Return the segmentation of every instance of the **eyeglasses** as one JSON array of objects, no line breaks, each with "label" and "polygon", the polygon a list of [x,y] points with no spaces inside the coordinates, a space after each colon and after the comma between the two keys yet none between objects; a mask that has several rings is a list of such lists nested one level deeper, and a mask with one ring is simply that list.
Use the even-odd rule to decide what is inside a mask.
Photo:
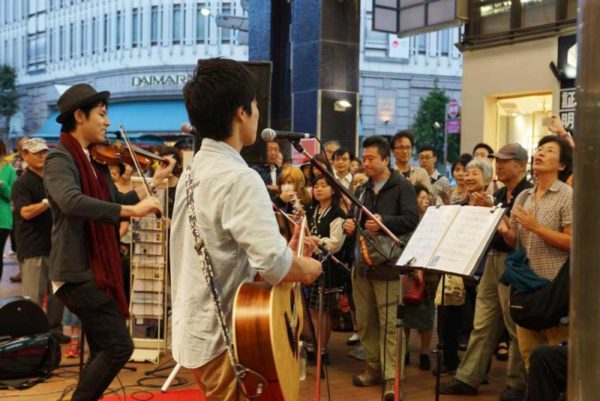
[{"label": "eyeglasses", "polygon": [[419,158],[419,160],[427,161],[428,160],[433,159],[433,156],[425,155],[420,155]]},{"label": "eyeglasses", "polygon": [[397,146],[393,148],[394,150],[407,151],[412,149],[412,146],[402,145],[401,146]]}]

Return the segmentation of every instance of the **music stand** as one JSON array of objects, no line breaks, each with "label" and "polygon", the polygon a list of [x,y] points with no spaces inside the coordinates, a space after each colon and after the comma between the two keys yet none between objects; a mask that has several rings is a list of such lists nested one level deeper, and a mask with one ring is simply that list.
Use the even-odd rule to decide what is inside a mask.
[{"label": "music stand", "polygon": [[[432,271],[442,274],[441,283],[441,300],[438,312],[438,331],[443,323],[442,316],[445,304],[445,294],[446,274],[454,275],[471,279],[484,256],[492,240],[505,209],[500,204],[491,208],[467,206],[430,206],[396,264],[400,266]],[[439,395],[441,363],[443,348],[443,336],[439,336],[437,348],[438,352],[435,394],[435,400],[439,401]],[[451,254],[454,249],[457,255]],[[475,221],[476,226],[472,226]]]}]

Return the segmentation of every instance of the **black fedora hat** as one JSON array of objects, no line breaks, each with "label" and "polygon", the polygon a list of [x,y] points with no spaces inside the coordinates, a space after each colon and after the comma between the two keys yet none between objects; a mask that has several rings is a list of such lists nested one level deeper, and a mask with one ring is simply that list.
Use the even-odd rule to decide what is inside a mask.
[{"label": "black fedora hat", "polygon": [[68,117],[76,111],[81,108],[100,101],[106,101],[110,96],[110,92],[106,91],[98,92],[89,84],[81,83],[83,84],[77,84],[72,86],[62,94],[58,100],[57,105],[60,112],[56,119],[57,122],[62,124],[65,120]]}]

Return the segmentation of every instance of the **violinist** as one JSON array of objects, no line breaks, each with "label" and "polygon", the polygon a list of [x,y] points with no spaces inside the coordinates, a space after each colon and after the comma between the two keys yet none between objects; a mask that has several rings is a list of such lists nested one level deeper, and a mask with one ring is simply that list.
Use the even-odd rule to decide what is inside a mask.
[{"label": "violinist", "polygon": [[[62,125],[59,145],[46,159],[44,183],[53,215],[52,246],[50,257],[50,276],[54,292],[70,310],[80,318],[90,348],[90,357],[71,400],[98,400],[133,352],[133,344],[125,323],[129,315],[123,286],[117,229],[120,218],[141,217],[161,210],[160,202],[153,196],[148,196],[140,189],[123,194],[118,191],[110,177],[107,167],[90,158],[89,146],[105,142],[106,129],[110,126],[107,104],[110,92],[98,92],[88,84],[77,84],[68,89],[59,99],[57,105],[60,113],[56,120]],[[157,170],[150,185],[153,189],[170,174],[174,163],[170,158],[167,164]]]}]

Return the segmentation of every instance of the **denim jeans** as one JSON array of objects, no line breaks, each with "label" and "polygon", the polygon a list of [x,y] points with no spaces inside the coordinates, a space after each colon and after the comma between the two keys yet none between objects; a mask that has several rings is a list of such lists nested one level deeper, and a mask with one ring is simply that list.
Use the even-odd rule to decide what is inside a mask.
[{"label": "denim jeans", "polygon": [[65,306],[80,318],[90,349],[90,356],[86,366],[81,375],[72,399],[74,401],[99,399],[105,390],[127,362],[133,352],[133,343],[124,318],[119,312],[115,301],[105,292],[99,289],[94,281],[79,283],[64,283],[57,292],[57,296],[61,299]]}]

